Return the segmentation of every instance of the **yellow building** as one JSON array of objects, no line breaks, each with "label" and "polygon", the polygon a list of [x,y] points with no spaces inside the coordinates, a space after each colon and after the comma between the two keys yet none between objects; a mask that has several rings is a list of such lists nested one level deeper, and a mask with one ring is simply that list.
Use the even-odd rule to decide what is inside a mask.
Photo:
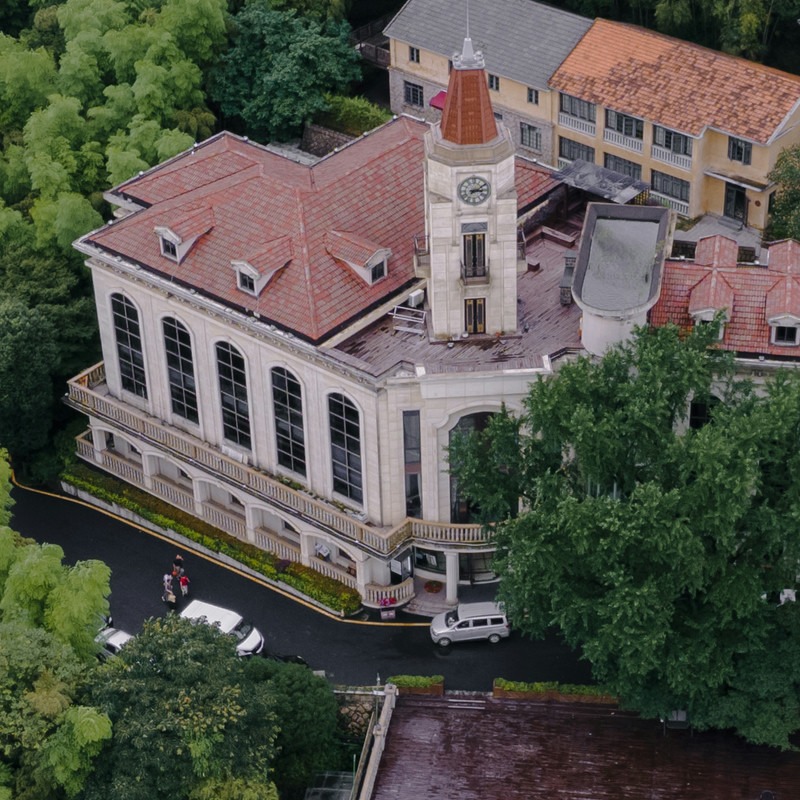
[{"label": "yellow building", "polygon": [[[782,149],[800,142],[800,77],[631,25],[599,19],[593,21],[535,3],[516,0],[472,0],[470,26],[475,45],[483,48],[494,108],[512,131],[518,150],[560,167],[579,158],[649,183],[652,195],[686,218],[709,213],[757,228],[764,228],[774,188],[767,177]],[[450,0],[410,0],[385,30],[390,39],[392,109],[414,112],[429,118],[436,114],[437,94],[446,84],[450,43],[463,29],[461,4]],[[452,29],[446,37],[441,32],[445,25]]]}]

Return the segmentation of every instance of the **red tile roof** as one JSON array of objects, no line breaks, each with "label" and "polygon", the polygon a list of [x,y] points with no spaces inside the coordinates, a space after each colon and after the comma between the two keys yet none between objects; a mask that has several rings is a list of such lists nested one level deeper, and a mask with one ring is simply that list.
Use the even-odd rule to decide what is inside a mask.
[{"label": "red tile roof", "polygon": [[[371,307],[400,292],[414,280],[413,236],[424,234],[423,136],[429,125],[408,117],[399,117],[310,167],[225,132],[116,188],[111,194],[133,199],[145,208],[87,235],[83,240],[231,306],[250,313],[313,342],[320,342]],[[348,238],[355,250],[390,248],[387,277],[371,286],[332,257],[326,244],[335,236]],[[155,227],[169,225],[191,227],[198,220],[213,218],[213,227],[197,240],[179,264],[161,254]],[[537,193],[547,191],[554,183],[549,170],[517,159],[521,201],[533,202]],[[280,268],[257,298],[237,288],[232,262],[247,262],[264,274]]]},{"label": "red tile roof", "polygon": [[442,138],[458,145],[475,145],[488,143],[496,138],[498,133],[488,89],[486,72],[482,69],[461,69],[454,67],[451,72],[441,123]]},{"label": "red tile roof", "polygon": [[766,143],[800,101],[800,77],[628,24],[597,19],[553,75],[550,82],[554,88],[589,101],[696,136],[709,126],[758,143]]},{"label": "red tile roof", "polygon": [[[689,311],[729,308],[729,316],[720,345],[724,349],[741,353],[786,358],[800,358],[800,348],[771,344],[771,332],[768,320],[787,315],[800,318],[800,276],[795,277],[800,271],[800,245],[793,242],[771,247],[769,254],[769,267],[736,265],[736,257],[699,264],[693,261],[668,260],[665,264],[660,297],[650,313],[650,324],[657,326],[672,323],[688,328],[694,323]],[[704,248],[709,247],[719,253],[731,253],[727,243],[706,242]],[[793,255],[794,261],[789,263],[788,256]]]}]

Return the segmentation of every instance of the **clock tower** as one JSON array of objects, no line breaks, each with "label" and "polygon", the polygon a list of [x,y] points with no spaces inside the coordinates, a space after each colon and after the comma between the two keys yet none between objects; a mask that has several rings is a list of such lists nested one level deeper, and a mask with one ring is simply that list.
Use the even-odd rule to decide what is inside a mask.
[{"label": "clock tower", "polygon": [[494,119],[482,54],[473,50],[471,39],[466,37],[461,55],[455,54],[441,123],[432,127],[425,138],[425,204],[430,263],[428,289],[433,335],[440,339],[455,339],[474,334],[514,333],[517,329],[517,201],[515,185],[515,149],[508,130]]}]

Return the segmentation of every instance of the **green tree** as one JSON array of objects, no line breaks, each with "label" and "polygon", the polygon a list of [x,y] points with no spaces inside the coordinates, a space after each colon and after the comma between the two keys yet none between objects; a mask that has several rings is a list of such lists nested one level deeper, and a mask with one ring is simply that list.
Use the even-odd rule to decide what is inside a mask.
[{"label": "green tree", "polygon": [[11,509],[14,502],[11,496],[11,470],[7,451],[0,447],[0,527],[5,527],[10,524],[11,516]]},{"label": "green tree", "polygon": [[256,666],[260,679],[266,681],[274,700],[278,731],[276,741],[277,755],[273,764],[275,782],[282,794],[302,792],[316,773],[329,769],[338,763],[339,747],[337,739],[338,705],[328,683],[304,666],[267,660],[262,660]]},{"label": "green tree", "polygon": [[[800,650],[798,605],[778,602],[780,590],[795,586],[800,546],[797,523],[800,514],[800,457],[795,446],[800,429],[800,378],[794,373],[779,376],[758,393],[731,378],[732,362],[712,347],[716,326],[701,326],[683,338],[675,328],[639,332],[632,343],[609,352],[600,362],[583,359],[564,365],[555,377],[533,384],[519,420],[506,413],[488,436],[456,444],[451,451],[451,465],[461,490],[480,505],[491,505],[502,518],[496,529],[501,592],[516,628],[537,637],[553,626],[591,662],[595,678],[619,695],[625,704],[650,717],[685,708],[696,727],[732,728],[751,741],[787,748],[790,734],[800,727]],[[697,430],[685,426],[690,400],[707,401],[718,396],[711,423]],[[497,484],[509,477],[495,465],[506,465],[519,482],[512,502],[499,502]],[[482,446],[492,468],[482,474],[472,468]]]},{"label": "green tree", "polygon": [[168,618],[147,621],[141,633],[101,669],[102,677],[92,686],[92,699],[112,719],[114,734],[84,790],[87,800],[112,797],[122,800],[152,800],[210,796],[217,790],[217,797],[238,797],[233,787],[242,789],[242,795],[264,800],[272,797],[268,772],[274,754],[275,716],[268,684],[254,679],[255,662],[235,655],[235,642],[210,626],[197,625],[172,614]]},{"label": "green tree", "polygon": [[58,363],[57,333],[48,317],[37,309],[32,309],[11,297],[0,295],[0,440],[14,458],[24,459],[43,446],[47,440],[52,422],[53,385],[52,376]]},{"label": "green tree", "polygon": [[343,91],[361,75],[357,55],[347,40],[349,26],[345,23],[321,23],[302,19],[294,13],[272,10],[266,0],[254,0],[234,17],[236,28],[231,49],[223,57],[213,77],[212,96],[228,118],[241,120],[249,134],[258,138],[283,140],[299,134],[303,125],[326,107],[325,93]]},{"label": "green tree", "polygon": [[0,528],[0,757],[6,769],[0,773],[0,795],[3,784],[22,800],[47,800],[74,796],[81,790],[105,741],[111,737],[111,722],[105,714],[85,702],[84,691],[96,667],[94,636],[100,616],[108,611],[109,569],[99,561],[80,562],[73,567],[64,566],[62,549],[53,545],[39,545],[20,538],[8,528]]},{"label": "green tree", "polygon": [[782,150],[777,159],[775,166],[768,176],[769,180],[779,185],[774,198],[774,206],[770,216],[769,233],[774,239],[791,238],[800,240],[800,145],[796,145]]}]

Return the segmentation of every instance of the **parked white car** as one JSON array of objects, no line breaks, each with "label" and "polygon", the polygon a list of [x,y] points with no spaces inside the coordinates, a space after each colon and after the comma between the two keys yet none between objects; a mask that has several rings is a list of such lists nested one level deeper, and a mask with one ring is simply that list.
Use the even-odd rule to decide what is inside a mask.
[{"label": "parked white car", "polygon": [[454,642],[485,639],[494,644],[510,635],[510,628],[503,605],[493,602],[459,604],[456,609],[442,613],[433,618],[430,628],[432,641],[442,647],[446,647]]},{"label": "parked white car", "polygon": [[181,617],[202,623],[217,626],[223,633],[231,635],[237,639],[236,650],[239,655],[247,656],[261,653],[264,647],[264,639],[261,633],[251,624],[244,621],[243,617],[234,611],[199,600],[192,600],[180,613]]},{"label": "parked white car", "polygon": [[123,646],[134,637],[131,634],[111,626],[106,626],[96,635],[95,641],[103,647],[98,653],[98,657],[102,660],[118,655]]}]

